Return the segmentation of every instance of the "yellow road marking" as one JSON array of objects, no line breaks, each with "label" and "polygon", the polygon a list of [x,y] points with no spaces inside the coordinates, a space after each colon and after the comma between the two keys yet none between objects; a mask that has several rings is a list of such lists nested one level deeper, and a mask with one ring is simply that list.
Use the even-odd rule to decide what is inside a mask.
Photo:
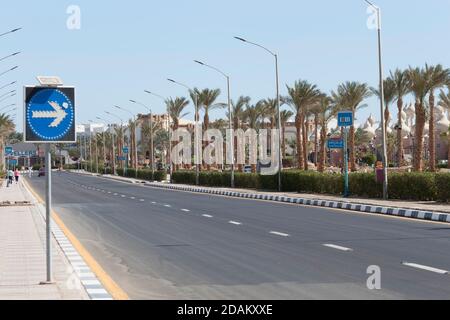
[{"label": "yellow road marking", "polygon": [[[124,290],[120,288],[117,284],[106,272],[68,228],[56,212],[52,209],[52,218],[58,225],[65,235],[85,261],[86,263],[94,273],[105,288],[111,295],[115,300],[129,300],[129,297]],[[40,203],[45,204],[45,203],[42,199],[34,190],[24,179],[23,181],[27,188]]]}]

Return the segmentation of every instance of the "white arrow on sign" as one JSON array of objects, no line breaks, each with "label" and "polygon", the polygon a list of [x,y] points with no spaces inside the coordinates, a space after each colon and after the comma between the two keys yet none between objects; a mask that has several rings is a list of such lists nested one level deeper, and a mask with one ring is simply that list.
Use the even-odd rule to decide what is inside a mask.
[{"label": "white arrow on sign", "polygon": [[36,119],[39,118],[54,118],[54,120],[49,126],[50,128],[54,128],[58,126],[66,117],[67,116],[67,112],[56,102],[49,102],[49,103],[55,111],[33,111],[32,116],[32,118]]}]

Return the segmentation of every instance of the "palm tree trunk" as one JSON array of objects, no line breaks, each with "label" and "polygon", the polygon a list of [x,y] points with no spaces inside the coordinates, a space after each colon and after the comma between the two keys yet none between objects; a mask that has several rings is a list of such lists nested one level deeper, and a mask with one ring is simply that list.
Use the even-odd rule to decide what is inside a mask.
[{"label": "palm tree trunk", "polygon": [[[237,144],[238,140],[237,137],[234,137],[234,156],[235,162],[237,159]],[[236,117],[235,116],[233,126],[234,130],[234,134],[237,132],[235,131],[239,129],[239,119]],[[238,172],[242,172],[243,170],[243,166],[242,164],[238,164],[237,167]]]},{"label": "palm tree trunk", "polygon": [[[400,168],[403,164],[403,140],[402,129],[398,129],[397,132],[397,148],[398,146],[397,153],[397,163]],[[403,107],[403,101],[402,97],[400,97],[397,102],[398,114],[398,127],[400,128],[402,125],[402,119],[401,115]]]},{"label": "palm tree trunk", "polygon": [[297,159],[297,163],[298,169],[302,169],[303,165],[303,160],[302,141],[302,129],[301,131],[303,120],[302,122],[302,117],[298,114],[297,114],[295,122],[296,130],[296,139]]},{"label": "palm tree trunk", "polygon": [[322,125],[320,136],[320,147],[319,156],[318,171],[320,172],[324,172],[325,166],[325,158],[326,152],[325,148],[326,138],[326,130],[325,128],[326,126],[323,122]]},{"label": "palm tree trunk", "polygon": [[447,132],[448,142],[448,169],[450,169],[450,129],[448,133]]},{"label": "palm tree trunk", "polygon": [[309,167],[308,166],[308,132],[309,130],[307,120],[305,116],[302,122],[303,126],[303,152],[304,170],[307,171],[308,171]]},{"label": "palm tree trunk", "polygon": [[[207,111],[205,111],[204,120],[204,127],[205,133],[208,130],[209,126],[209,116]],[[206,148],[206,143],[204,140],[203,143],[202,141],[203,149]],[[210,165],[206,165],[207,171],[210,171],[211,167]],[[205,165],[204,163],[203,165]]]},{"label": "palm tree trunk", "polygon": [[317,169],[318,163],[318,138],[319,140],[318,133],[319,119],[317,114],[316,113],[314,121],[315,123],[315,136],[314,145],[315,155],[314,162]]},{"label": "palm tree trunk", "polygon": [[416,121],[415,138],[416,142],[414,156],[414,171],[422,171],[423,169],[422,164],[422,160],[424,140],[423,141],[424,135],[424,129],[426,120],[425,115],[425,111],[423,107],[423,101],[416,101]]},{"label": "palm tree trunk", "polygon": [[[351,170],[352,172],[356,172],[358,170],[356,170],[355,151],[355,130],[354,126],[351,126],[350,129],[349,145],[350,153],[350,159],[349,159],[351,166]],[[346,150],[343,151],[346,152]]]},{"label": "palm tree trunk", "polygon": [[435,92],[431,91],[429,97],[429,107],[430,113],[429,111],[430,116],[429,121],[429,142],[430,164],[429,162],[430,171],[435,172],[436,170],[436,156],[435,129],[434,110],[435,100],[434,93]]}]

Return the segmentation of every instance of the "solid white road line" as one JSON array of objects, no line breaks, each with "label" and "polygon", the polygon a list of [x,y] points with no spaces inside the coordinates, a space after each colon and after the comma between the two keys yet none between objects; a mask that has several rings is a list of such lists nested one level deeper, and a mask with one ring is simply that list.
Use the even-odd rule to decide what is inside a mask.
[{"label": "solid white road line", "polygon": [[403,265],[418,269],[424,270],[440,274],[444,275],[449,273],[449,271],[444,270],[418,264],[414,263],[402,262]]},{"label": "solid white road line", "polygon": [[207,214],[203,214],[202,216],[208,218],[213,218],[213,216]]},{"label": "solid white road line", "polygon": [[237,225],[242,225],[242,223],[241,222],[233,221],[229,221],[230,224]]},{"label": "solid white road line", "polygon": [[340,246],[332,244],[323,244],[323,246],[331,248],[338,250],[345,251],[353,251],[353,249]]},{"label": "solid white road line", "polygon": [[269,233],[271,234],[280,236],[285,237],[289,237],[290,235],[288,234],[275,231],[270,231]]}]

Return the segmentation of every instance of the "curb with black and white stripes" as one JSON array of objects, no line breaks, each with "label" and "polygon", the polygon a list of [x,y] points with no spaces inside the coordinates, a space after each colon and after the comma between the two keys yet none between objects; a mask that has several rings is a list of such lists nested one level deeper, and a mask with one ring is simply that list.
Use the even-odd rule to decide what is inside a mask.
[{"label": "curb with black and white stripes", "polygon": [[450,214],[444,213],[423,211],[390,207],[386,207],[351,203],[342,201],[337,201],[317,200],[294,197],[253,193],[245,193],[211,188],[190,186],[177,185],[152,182],[150,183],[145,183],[146,186],[182,191],[202,193],[219,195],[239,198],[252,199],[281,202],[295,204],[322,207],[327,207],[337,209],[341,209],[375,214],[386,215],[410,218],[422,220],[442,222],[450,223]]},{"label": "curb with black and white stripes", "polygon": [[[107,291],[78,252],[67,238],[63,232],[52,218],[51,230],[55,239],[69,262],[71,268],[70,272],[73,272],[87,293],[91,300],[113,300],[112,296]],[[45,222],[45,208],[43,205],[36,202],[39,214]]]}]

